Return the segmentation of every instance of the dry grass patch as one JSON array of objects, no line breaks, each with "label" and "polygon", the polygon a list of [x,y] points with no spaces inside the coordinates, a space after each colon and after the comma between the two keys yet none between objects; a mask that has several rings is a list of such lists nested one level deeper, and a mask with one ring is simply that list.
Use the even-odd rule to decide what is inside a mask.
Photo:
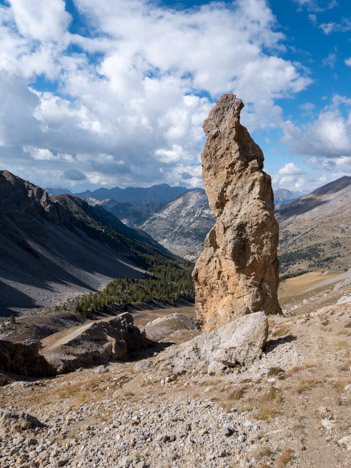
[{"label": "dry grass patch", "polygon": [[93,399],[94,400],[101,399],[105,392],[105,388],[101,385],[101,381],[99,377],[94,377],[87,381],[81,381],[70,385],[66,385],[62,388],[60,388],[55,392],[54,397],[57,400],[69,399],[75,402],[80,404],[85,403]]},{"label": "dry grass patch", "polygon": [[201,382],[198,382],[198,385],[203,386],[214,386],[218,385],[221,381],[221,380],[217,378],[214,378],[210,380],[205,380]]},{"label": "dry grass patch", "polygon": [[307,380],[302,380],[296,388],[296,392],[299,394],[303,393],[304,391],[309,389],[315,386],[317,382],[315,379],[305,379]]},{"label": "dry grass patch", "polygon": [[287,325],[283,325],[283,326],[279,328],[273,332],[273,337],[278,338],[283,337],[289,334],[291,330],[291,328]]},{"label": "dry grass patch", "polygon": [[342,373],[343,372],[349,371],[351,367],[351,361],[349,360],[345,361],[339,368],[339,369]]},{"label": "dry grass patch", "polygon": [[263,458],[267,457],[271,457],[273,454],[273,452],[270,446],[266,446],[257,453],[255,458],[258,460],[260,460]]},{"label": "dry grass patch", "polygon": [[223,399],[221,403],[223,407],[227,412],[231,411],[232,408],[234,404],[243,398],[245,394],[248,387],[244,386],[243,387],[235,389],[232,393],[230,393],[228,397],[224,400]]},{"label": "dry grass patch", "polygon": [[286,466],[287,466],[287,464],[295,458],[295,453],[292,449],[288,448],[283,452],[279,458],[278,463],[278,468],[282,468]]},{"label": "dry grass patch", "polygon": [[285,373],[284,377],[287,378],[300,371],[305,369],[305,367],[303,366],[294,366]]},{"label": "dry grass patch", "polygon": [[121,394],[121,399],[125,400],[129,400],[133,399],[136,395],[132,392],[130,391],[126,391]]},{"label": "dry grass patch", "polygon": [[350,346],[348,342],[344,340],[340,340],[336,343],[335,348],[335,349],[339,351],[347,348]]},{"label": "dry grass patch", "polygon": [[277,389],[277,388],[273,386],[271,387],[270,387],[269,391],[264,394],[262,398],[262,402],[267,402],[274,401],[277,403],[282,403],[283,399],[282,395],[281,394],[281,390]]},{"label": "dry grass patch", "polygon": [[260,408],[256,414],[256,419],[264,421],[269,421],[281,413],[272,407],[264,406]]},{"label": "dry grass patch", "polygon": [[281,377],[285,374],[285,370],[279,367],[273,367],[271,368],[270,368],[268,373],[268,377],[273,377],[271,376],[277,377]]},{"label": "dry grass patch", "polygon": [[230,394],[228,399],[233,401],[240,400],[244,395],[247,389],[247,387],[242,387],[237,389],[236,389]]},{"label": "dry grass patch", "polygon": [[349,379],[336,380],[334,383],[334,386],[337,391],[343,391],[344,387],[349,384],[351,383],[351,378]]}]

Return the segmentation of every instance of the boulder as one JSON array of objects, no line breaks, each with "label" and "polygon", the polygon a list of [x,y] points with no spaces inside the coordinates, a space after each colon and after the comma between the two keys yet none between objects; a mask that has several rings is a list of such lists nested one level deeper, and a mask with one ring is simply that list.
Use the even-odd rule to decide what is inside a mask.
[{"label": "boulder", "polygon": [[131,313],[124,313],[108,321],[98,321],[58,333],[47,338],[42,341],[43,347],[41,353],[52,365],[58,373],[70,372],[82,367],[105,364],[111,361],[126,361],[129,353],[136,350],[142,349],[147,347],[147,340],[144,332],[142,333],[138,328],[133,325],[133,319]]},{"label": "boulder", "polygon": [[266,343],[268,335],[268,323],[266,315],[262,312],[256,312],[240,318],[216,330],[210,332],[206,332],[191,340],[180,345],[169,348],[158,357],[157,364],[164,372],[174,375],[182,374],[186,372],[202,372],[211,374],[223,371],[225,369],[244,366],[247,367],[255,360],[261,356],[262,350]]},{"label": "boulder", "polygon": [[33,429],[47,427],[33,416],[29,414],[24,412],[16,413],[10,410],[4,408],[0,408],[0,437],[4,438],[14,434]]},{"label": "boulder", "polygon": [[174,313],[165,317],[161,317],[154,320],[148,323],[145,327],[145,331],[147,338],[152,340],[159,341],[169,336],[177,331],[184,330],[195,330],[200,331],[200,327],[199,322],[195,319],[191,317],[178,313]]},{"label": "boulder", "polygon": [[44,357],[38,353],[39,348],[38,344],[28,345],[20,343],[15,343],[4,340],[0,340],[0,370],[11,373],[25,376],[36,377],[47,377],[55,375],[55,370]]},{"label": "boulder", "polygon": [[202,154],[202,171],[204,183],[210,206],[217,218],[215,225],[206,237],[204,249],[196,264],[193,274],[196,291],[196,312],[202,328],[208,331],[221,327],[231,321],[253,312],[262,311],[268,314],[282,313],[277,298],[277,291],[279,279],[277,253],[279,230],[274,214],[274,201],[270,176],[263,171],[264,156],[260,148],[252,139],[247,129],[240,124],[240,113],[244,105],[241,100],[230,94],[222,97],[211,111],[203,126],[207,139]]}]

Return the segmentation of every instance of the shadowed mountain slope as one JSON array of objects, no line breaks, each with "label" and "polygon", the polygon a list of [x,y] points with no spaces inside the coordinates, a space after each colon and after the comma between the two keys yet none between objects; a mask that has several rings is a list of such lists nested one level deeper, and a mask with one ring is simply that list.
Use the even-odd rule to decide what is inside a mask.
[{"label": "shadowed mountain slope", "polygon": [[50,197],[46,191],[6,171],[0,171],[0,317],[22,309],[35,308],[64,302],[72,294],[97,289],[113,278],[126,276],[138,278],[144,275],[143,270],[137,266],[142,264],[142,255],[148,255],[165,258],[174,258],[171,254],[144,232],[127,227],[114,216],[100,207],[92,207],[79,198],[71,195],[58,195]]}]

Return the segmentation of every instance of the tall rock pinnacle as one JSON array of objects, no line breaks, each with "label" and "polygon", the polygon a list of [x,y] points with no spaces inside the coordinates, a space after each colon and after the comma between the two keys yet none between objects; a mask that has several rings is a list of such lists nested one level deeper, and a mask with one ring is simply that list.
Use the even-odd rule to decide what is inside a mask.
[{"label": "tall rock pinnacle", "polygon": [[218,328],[239,317],[253,312],[262,311],[268,314],[276,314],[281,312],[277,297],[278,280],[278,268],[277,251],[279,236],[279,228],[274,216],[274,202],[270,176],[263,171],[264,156],[260,148],[252,139],[247,129],[240,124],[240,113],[244,105],[234,94],[228,94],[221,97],[204,122],[203,126],[207,139],[202,154],[202,169],[204,183],[210,206],[218,218],[216,223],[207,236],[203,252],[198,260],[193,273],[196,291],[196,311],[203,328],[208,331]]}]

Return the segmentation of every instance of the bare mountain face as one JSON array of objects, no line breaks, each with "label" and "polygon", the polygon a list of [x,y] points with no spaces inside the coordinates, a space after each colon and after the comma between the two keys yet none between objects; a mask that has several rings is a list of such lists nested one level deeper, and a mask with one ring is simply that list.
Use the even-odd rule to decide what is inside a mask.
[{"label": "bare mountain face", "polygon": [[281,188],[274,190],[274,196],[275,204],[277,205],[290,203],[306,195],[306,193],[299,192],[295,191],[291,191],[287,189]]},{"label": "bare mountain face", "polygon": [[146,253],[155,256],[172,257],[170,253],[144,232],[127,227],[114,216],[102,208],[90,206],[80,198],[69,195],[49,196],[46,191],[6,171],[0,171],[0,299],[0,315],[5,316],[17,311],[65,302],[68,296],[74,293],[97,289],[113,278],[126,276],[138,278],[145,274],[138,266],[141,255]]},{"label": "bare mountain face", "polygon": [[95,205],[98,204],[113,214],[122,221],[125,225],[132,227],[141,227],[144,222],[148,219],[154,214],[164,209],[169,203],[162,202],[136,205],[134,205],[131,203],[121,203],[111,199],[108,199],[100,202],[93,199],[88,199],[87,202]]},{"label": "bare mountain face", "polygon": [[140,227],[147,232],[162,245],[178,255],[190,260],[196,260],[199,256],[203,248],[204,240],[207,234],[213,226],[216,218],[209,206],[207,197],[204,191],[199,189],[183,194],[175,200],[165,205],[163,209],[151,215]]},{"label": "bare mountain face", "polygon": [[351,177],[343,177],[314,191],[308,195],[290,204],[278,207],[277,216],[280,226],[280,268],[282,273],[294,273],[301,271],[328,269],[336,270],[349,268],[351,264]]}]

